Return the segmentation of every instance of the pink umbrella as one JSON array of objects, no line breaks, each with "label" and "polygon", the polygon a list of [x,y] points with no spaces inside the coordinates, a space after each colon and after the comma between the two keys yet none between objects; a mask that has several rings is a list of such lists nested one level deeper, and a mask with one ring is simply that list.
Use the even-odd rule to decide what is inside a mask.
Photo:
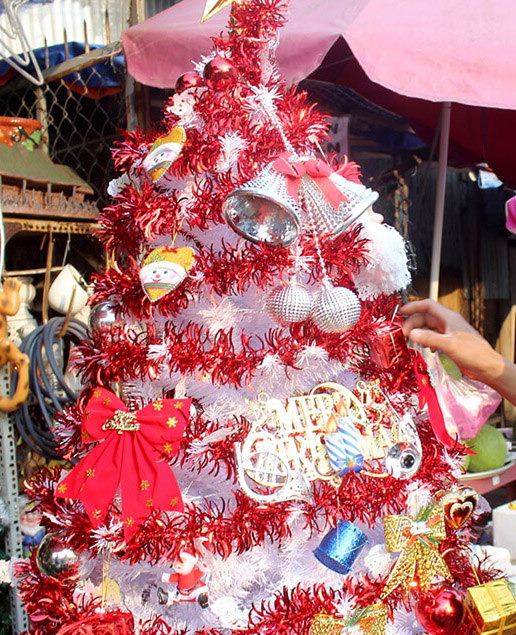
[{"label": "pink umbrella", "polygon": [[[516,21],[516,2],[509,0],[487,3],[483,0],[391,0],[290,0],[287,24],[281,31],[277,57],[281,72],[288,82],[297,82],[311,74],[320,64],[333,44],[342,36],[369,81],[400,95],[432,102],[444,102],[442,121],[432,260],[430,296],[437,297],[444,201],[444,189],[449,139],[454,139],[454,127],[450,123],[450,102],[493,109],[494,119],[516,109],[516,39],[513,34]],[[229,8],[224,9],[204,23],[200,22],[205,4],[204,0],[183,0],[178,4],[127,30],[122,36],[129,72],[137,81],[155,87],[172,88],[180,74],[192,69],[192,63],[211,50],[211,38],[223,30],[229,18]],[[490,154],[486,152],[484,134],[471,130],[471,137],[478,140],[467,149],[480,159],[486,159],[496,172],[498,159],[504,171],[499,175],[507,183],[516,183],[516,144],[511,144],[507,135],[499,139]],[[510,114],[513,123],[508,134],[516,127],[516,115]]]}]

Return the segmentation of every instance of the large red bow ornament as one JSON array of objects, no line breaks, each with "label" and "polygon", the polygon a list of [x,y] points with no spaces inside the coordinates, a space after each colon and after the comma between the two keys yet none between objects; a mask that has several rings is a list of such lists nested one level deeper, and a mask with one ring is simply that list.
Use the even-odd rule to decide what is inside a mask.
[{"label": "large red bow ornament", "polygon": [[149,514],[156,509],[182,511],[184,507],[180,491],[172,470],[162,456],[172,457],[177,453],[180,440],[189,416],[191,399],[157,400],[137,411],[128,411],[127,406],[111,392],[103,388],[96,388],[86,406],[81,423],[82,440],[86,443],[101,441],[89,452],[57,486],[56,496],[81,500],[93,524],[97,527],[104,519],[108,509],[120,486],[122,516],[126,540],[131,537]]},{"label": "large red bow ornament", "polygon": [[287,191],[298,203],[301,181],[304,176],[308,176],[315,184],[321,192],[328,203],[336,210],[338,209],[340,204],[348,202],[348,198],[336,185],[329,177],[332,173],[332,167],[321,159],[312,159],[300,161],[295,161],[291,154],[287,153],[282,153],[274,162],[272,167],[275,171],[285,175],[287,183]]}]

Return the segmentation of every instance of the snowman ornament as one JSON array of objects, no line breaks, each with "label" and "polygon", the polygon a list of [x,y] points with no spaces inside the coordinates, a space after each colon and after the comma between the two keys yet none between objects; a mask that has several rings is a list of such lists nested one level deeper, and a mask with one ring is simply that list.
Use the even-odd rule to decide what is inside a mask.
[{"label": "snowman ornament", "polygon": [[189,270],[193,264],[194,260],[193,250],[187,247],[181,247],[177,248],[169,247],[160,247],[151,251],[145,259],[139,273],[141,283],[144,291],[152,303],[156,302],[176,288],[181,284],[186,277]]},{"label": "snowman ornament", "polygon": [[187,139],[185,131],[181,126],[176,126],[166,135],[162,136],[155,140],[150,150],[143,161],[142,166],[154,184],[164,177],[179,155]]}]

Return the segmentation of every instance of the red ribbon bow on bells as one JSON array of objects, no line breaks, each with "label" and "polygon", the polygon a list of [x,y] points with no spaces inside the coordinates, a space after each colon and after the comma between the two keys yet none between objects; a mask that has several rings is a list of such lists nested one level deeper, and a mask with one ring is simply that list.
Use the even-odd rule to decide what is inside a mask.
[{"label": "red ribbon bow on bells", "polygon": [[177,453],[180,441],[189,416],[191,399],[171,399],[157,400],[137,411],[129,411],[124,403],[110,391],[103,388],[96,388],[86,406],[81,423],[82,440],[86,443],[102,441],[89,452],[57,486],[56,497],[80,499],[94,526],[98,526],[103,520],[120,485],[122,516],[124,523],[124,534],[127,541],[151,512],[157,509],[183,511],[184,507],[180,491],[172,470],[162,456],[172,457]]},{"label": "red ribbon bow on bells", "polygon": [[333,172],[331,166],[321,159],[312,159],[294,162],[290,153],[281,153],[274,162],[272,166],[275,171],[287,176],[287,193],[294,198],[297,204],[299,197],[299,191],[302,177],[307,176],[311,178],[323,195],[326,200],[334,209],[338,209],[340,204],[348,202],[348,198],[332,181],[329,177]]}]

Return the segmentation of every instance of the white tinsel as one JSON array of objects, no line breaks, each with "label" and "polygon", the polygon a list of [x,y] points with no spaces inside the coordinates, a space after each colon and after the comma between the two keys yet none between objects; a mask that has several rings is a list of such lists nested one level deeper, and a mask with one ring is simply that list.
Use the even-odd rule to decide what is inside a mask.
[{"label": "white tinsel", "polygon": [[198,315],[202,318],[203,323],[210,333],[214,334],[221,330],[229,330],[238,326],[244,318],[251,319],[253,316],[253,312],[237,303],[234,298],[228,297],[223,298],[220,302],[216,302],[214,298],[212,297],[206,299],[204,303],[199,303]]},{"label": "white tinsel", "polygon": [[364,215],[360,237],[367,239],[367,264],[358,271],[354,280],[357,293],[361,299],[375,299],[381,294],[392,294],[405,288],[410,282],[411,277],[408,268],[408,261],[404,239],[395,228],[374,221],[371,217]]},{"label": "white tinsel", "polygon": [[275,113],[276,109],[276,102],[280,97],[278,88],[275,86],[269,86],[259,85],[261,86],[251,87],[253,93],[254,94],[246,98],[246,107],[252,114],[252,118],[256,121],[260,121],[265,122],[270,121],[271,113]]},{"label": "white tinsel", "polygon": [[226,439],[231,434],[235,431],[231,428],[221,428],[201,439],[194,440],[188,447],[186,451],[186,455],[197,455],[206,452],[210,447],[213,444]]},{"label": "white tinsel", "polygon": [[297,272],[302,272],[309,273],[313,270],[316,260],[316,256],[304,255],[300,254],[297,250],[294,254],[293,263],[292,269]]},{"label": "white tinsel", "polygon": [[342,598],[336,605],[338,613],[344,617],[346,620],[354,610],[356,606],[356,602],[354,598],[347,592]]},{"label": "white tinsel", "polygon": [[245,629],[248,625],[248,611],[243,608],[234,597],[230,595],[221,597],[210,603],[210,609],[215,614],[219,621],[222,628],[235,629]]},{"label": "white tinsel", "polygon": [[409,482],[406,489],[407,495],[407,513],[413,517],[417,517],[418,513],[429,506],[432,502],[432,493],[426,484],[422,481],[416,479]]},{"label": "white tinsel", "polygon": [[383,578],[388,574],[392,566],[393,558],[390,553],[386,551],[384,544],[377,544],[372,547],[364,558],[364,562],[366,567],[373,578]]},{"label": "white tinsel", "polygon": [[113,522],[108,525],[102,525],[92,530],[93,545],[96,549],[103,550],[110,550],[114,543],[118,541],[121,532],[123,528],[123,522]]},{"label": "white tinsel", "polygon": [[410,612],[403,608],[401,608],[394,613],[393,621],[388,621],[386,628],[385,635],[416,635],[425,631],[419,624],[413,612]]},{"label": "white tinsel", "polygon": [[462,467],[464,459],[458,457],[452,456],[446,448],[442,448],[443,457],[450,467],[451,467],[453,478],[458,480],[461,475],[462,475],[463,471],[463,467]]},{"label": "white tinsel", "polygon": [[261,70],[261,80],[263,85],[277,85],[281,80],[281,76],[278,70],[276,61],[275,60],[275,52],[279,44],[280,37],[279,32],[274,32],[270,34],[265,33],[263,37],[263,45],[260,50],[259,55],[259,67]]},{"label": "white tinsel", "polygon": [[228,172],[236,167],[240,154],[248,145],[246,140],[236,131],[228,132],[220,138],[220,153],[217,159],[215,167],[215,172]]}]

